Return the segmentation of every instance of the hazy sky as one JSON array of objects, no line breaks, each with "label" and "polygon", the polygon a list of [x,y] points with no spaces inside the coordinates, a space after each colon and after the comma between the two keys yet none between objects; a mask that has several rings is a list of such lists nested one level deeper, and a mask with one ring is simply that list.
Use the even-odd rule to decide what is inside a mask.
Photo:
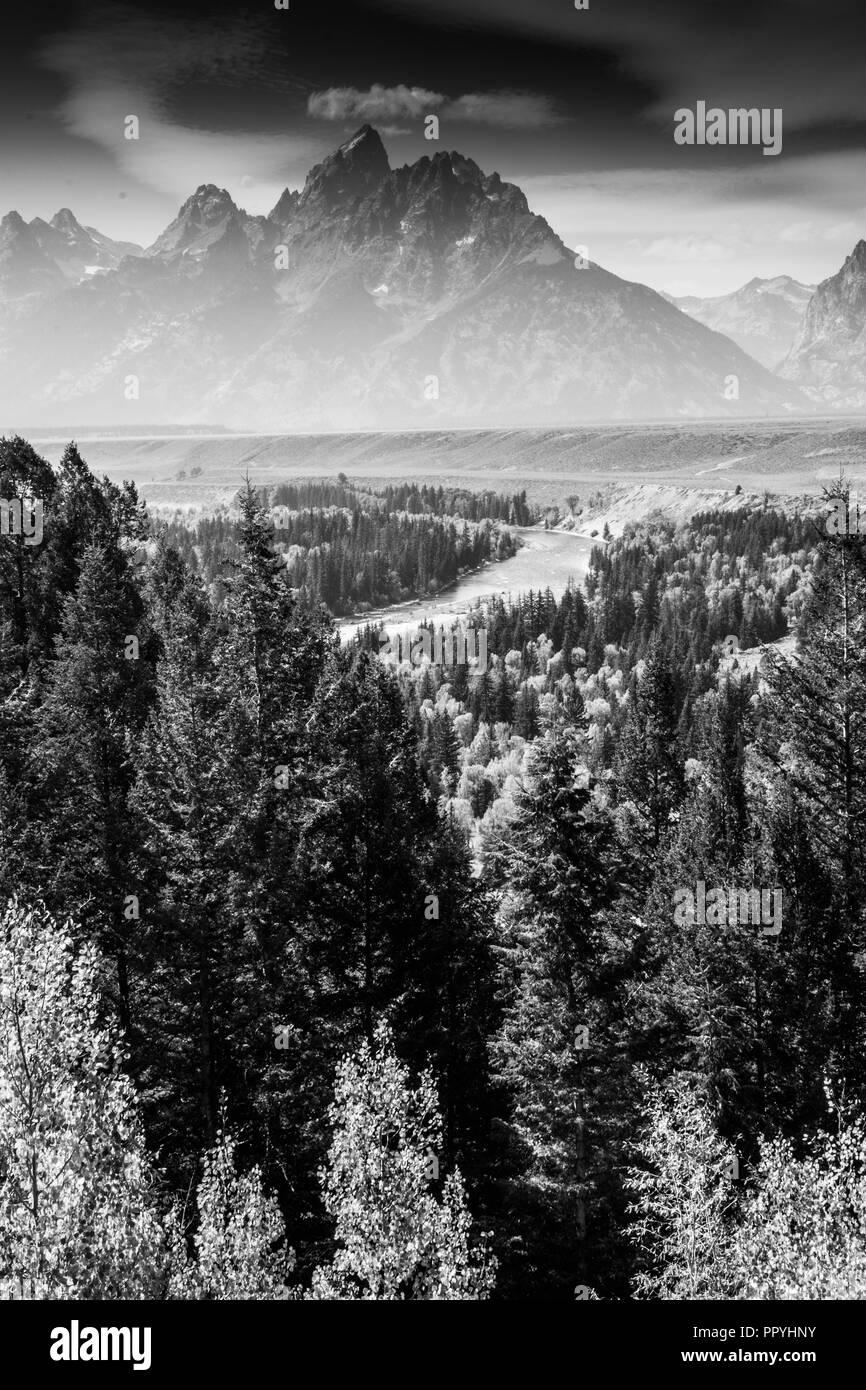
[{"label": "hazy sky", "polygon": [[[149,244],[199,183],[217,183],[251,212],[268,212],[284,186],[299,187],[309,167],[366,120],[379,128],[395,166],[442,147],[457,149],[520,186],[568,245],[587,244],[591,258],[618,274],[678,294],[727,293],[755,275],[789,274],[812,283],[834,272],[866,230],[866,54],[861,40],[862,0],[589,0],[589,10],[576,10],[571,0],[357,0],[291,0],[287,11],[266,0],[249,5],[86,4],[29,5],[5,19],[0,71],[0,210],[49,217],[61,206],[112,236]],[[673,139],[675,109],[704,100],[710,105],[783,108],[783,150],[778,157],[764,157],[760,147],[677,146]],[[441,118],[440,146],[422,138],[427,114]],[[139,117],[141,139],[124,140],[124,117]]]}]

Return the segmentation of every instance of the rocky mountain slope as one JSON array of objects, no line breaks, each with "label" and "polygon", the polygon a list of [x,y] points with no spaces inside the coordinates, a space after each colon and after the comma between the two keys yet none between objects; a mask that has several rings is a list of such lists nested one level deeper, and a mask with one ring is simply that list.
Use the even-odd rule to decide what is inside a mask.
[{"label": "rocky mountain slope", "polygon": [[810,301],[800,332],[779,374],[798,385],[815,401],[838,409],[859,410],[866,408],[866,241],[860,240],[839,271],[821,283]]}]

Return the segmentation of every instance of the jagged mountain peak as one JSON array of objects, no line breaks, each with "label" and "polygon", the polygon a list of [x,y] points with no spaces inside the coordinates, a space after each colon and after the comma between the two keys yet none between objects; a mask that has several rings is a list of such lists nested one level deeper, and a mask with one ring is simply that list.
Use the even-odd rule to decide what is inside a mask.
[{"label": "jagged mountain peak", "polygon": [[181,255],[191,256],[203,251],[226,231],[231,232],[243,216],[228,191],[213,184],[202,184],[182,205],[175,219],[148,249],[147,256],[154,258],[171,258]]},{"label": "jagged mountain peak", "polygon": [[126,255],[141,256],[141,248],[132,243],[114,241],[93,227],[84,227],[70,209],[63,207],[47,223],[42,217],[34,217],[29,224],[29,229],[40,250],[62,274],[65,280],[73,284],[116,268]]},{"label": "jagged mountain peak", "polygon": [[50,221],[50,226],[57,230],[65,232],[81,232],[83,229],[75,216],[69,208],[63,207],[56,212]]},{"label": "jagged mountain peak", "polygon": [[0,219],[0,298],[14,299],[55,290],[62,278],[61,273],[54,261],[44,253],[34,229],[26,222],[17,211],[13,210]]},{"label": "jagged mountain peak", "polygon": [[300,193],[286,187],[277,202],[268,215],[268,220],[279,226],[283,226],[288,222],[298,205]]},{"label": "jagged mountain peak", "polygon": [[387,153],[378,132],[371,125],[365,125],[324,160],[310,171],[299,201],[301,207],[318,200],[330,206],[365,196],[382,184],[390,175],[391,171]]},{"label": "jagged mountain peak", "polygon": [[448,151],[438,151],[431,160],[437,166],[450,169],[455,176],[473,179],[479,181],[483,180],[484,174],[475,161],[456,150]]},{"label": "jagged mountain peak", "polygon": [[387,164],[387,153],[378,131],[371,124],[365,124],[344,142],[335,153],[346,158],[351,154],[354,161],[371,162],[381,163],[382,156]]},{"label": "jagged mountain peak", "polygon": [[866,240],[860,239],[857,243],[847,258],[843,269],[850,267],[866,270]]},{"label": "jagged mountain peak", "polygon": [[813,303],[816,318],[820,314],[824,305],[853,299],[862,304],[866,295],[866,240],[860,239],[847,257],[839,271],[822,282],[818,287]]},{"label": "jagged mountain peak", "polygon": [[12,233],[19,234],[28,230],[28,225],[17,210],[10,210],[0,221],[0,230],[4,230],[8,233]]},{"label": "jagged mountain peak", "polygon": [[206,219],[221,217],[232,211],[238,211],[237,207],[228,191],[213,184],[201,184],[196,190],[185,202],[180,209],[179,216],[195,212],[199,212]]}]

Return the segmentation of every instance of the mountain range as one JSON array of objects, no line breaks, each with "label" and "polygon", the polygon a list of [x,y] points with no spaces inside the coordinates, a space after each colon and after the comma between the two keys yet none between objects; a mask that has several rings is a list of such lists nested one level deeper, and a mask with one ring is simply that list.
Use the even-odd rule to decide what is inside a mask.
[{"label": "mountain range", "polygon": [[48,223],[37,216],[28,225],[16,211],[8,214],[0,224],[0,299],[16,299],[77,284],[88,277],[116,269],[126,255],[140,256],[144,254],[141,247],[130,243],[114,241],[91,227],[83,227],[68,208],[61,208]]},{"label": "mountain range", "polygon": [[776,371],[790,351],[801,329],[807,307],[816,287],[802,284],[785,274],[769,279],[754,278],[736,291],[725,295],[706,298],[690,296],[670,299],[680,309],[715,331],[723,333],[766,367]]},{"label": "mountain range", "polygon": [[[109,239],[62,209],[49,223],[10,212],[0,223],[0,428],[27,421],[114,425],[213,424],[261,432],[562,425],[588,420],[778,415],[806,410],[819,398],[840,406],[866,382],[862,352],[852,367],[843,343],[855,342],[858,313],[862,345],[863,306],[848,281],[838,294],[824,293],[825,313],[811,315],[828,282],[816,291],[780,377],[744,349],[743,316],[725,335],[652,290],[576,258],[543,218],[532,213],[521,190],[455,152],[442,151],[392,170],[378,132],[366,125],[310,172],[301,191],[286,189],[268,216],[251,216],[212,183],[200,186],[148,250]],[[765,360],[771,359],[805,288],[781,276],[750,295],[777,327],[754,328]],[[837,374],[844,386],[831,399],[830,382]],[[806,334],[808,324],[822,342],[820,353]]]}]

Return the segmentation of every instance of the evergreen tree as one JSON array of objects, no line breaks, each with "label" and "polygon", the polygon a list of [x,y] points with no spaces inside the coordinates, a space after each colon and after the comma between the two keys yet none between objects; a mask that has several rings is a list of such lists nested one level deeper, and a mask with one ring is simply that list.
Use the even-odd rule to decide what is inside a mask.
[{"label": "evergreen tree", "polygon": [[491,1124],[494,1108],[488,1041],[496,1023],[495,966],[492,949],[492,905],[489,894],[473,875],[472,862],[464,834],[449,811],[437,827],[428,873],[430,891],[425,899],[423,931],[418,935],[409,988],[394,1018],[403,1036],[412,1040],[412,1056],[428,1060],[438,1079],[443,1128],[441,1158],[450,1166],[458,1162],[469,1183],[486,1186]]},{"label": "evergreen tree", "polygon": [[614,775],[620,802],[624,804],[633,824],[636,844],[651,851],[656,850],[682,792],[683,778],[678,746],[677,730],[680,708],[678,685],[672,666],[671,653],[657,635],[650,644],[642,677],[633,683],[631,708],[620,741],[614,768]]},{"label": "evergreen tree", "polygon": [[821,542],[818,566],[801,624],[799,653],[789,659],[770,657],[765,675],[770,688],[767,717],[762,726],[762,750],[772,767],[794,792],[809,821],[815,856],[828,868],[832,886],[832,912],[822,925],[826,935],[821,945],[827,979],[835,1052],[832,1074],[862,1083],[866,1014],[858,964],[866,948],[866,703],[866,579],[861,538],[835,535]]},{"label": "evergreen tree", "polygon": [[33,752],[34,773],[38,773],[43,842],[38,871],[53,903],[64,906],[116,964],[116,996],[122,1022],[127,1030],[132,1022],[132,989],[130,962],[138,950],[132,900],[135,894],[132,864],[137,834],[128,802],[134,775],[133,747],[144,720],[152,693],[150,645],[141,599],[124,555],[118,548],[93,545],[85,551],[77,589],[64,605],[63,627],[47,677],[47,690],[39,715],[38,743]]},{"label": "evergreen tree", "polygon": [[237,1019],[239,977],[243,969],[243,942],[232,930],[227,878],[234,859],[234,828],[238,814],[238,771],[225,730],[226,713],[217,659],[217,632],[199,585],[173,551],[167,551],[151,575],[150,589],[161,647],[154,707],[142,734],[132,806],[142,833],[135,886],[140,902],[142,946],[147,978],[141,1001],[142,1022],[135,1056],[153,1136],[171,1164],[216,1142],[220,1091],[230,1083],[229,1043],[233,1033],[243,1030]]},{"label": "evergreen tree", "polygon": [[597,805],[589,776],[580,761],[581,745],[575,732],[554,724],[534,747],[518,804],[519,816],[488,865],[503,894],[500,918],[504,1020],[493,1044],[498,1073],[510,1097],[512,1133],[525,1154],[518,1183],[537,1210],[526,1218],[536,1279],[560,1295],[573,1282],[593,1286],[593,1272],[605,1266],[614,1278],[617,1261],[613,1216],[621,1197],[616,1169],[628,1091],[628,1069],[621,1023],[623,968],[631,947],[605,914],[617,898],[618,861],[612,825]]}]

